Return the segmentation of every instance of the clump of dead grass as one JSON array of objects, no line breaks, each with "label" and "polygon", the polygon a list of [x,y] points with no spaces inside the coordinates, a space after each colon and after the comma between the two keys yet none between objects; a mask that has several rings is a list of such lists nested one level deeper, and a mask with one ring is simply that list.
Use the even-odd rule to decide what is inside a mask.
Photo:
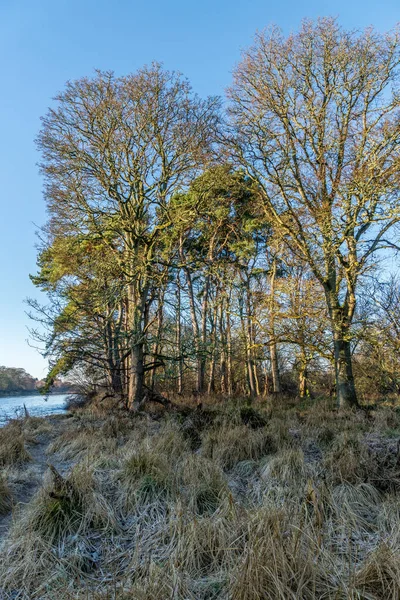
[{"label": "clump of dead grass", "polygon": [[375,526],[381,501],[381,496],[378,490],[373,486],[367,483],[360,483],[353,485],[345,482],[334,487],[331,492],[330,505],[336,521],[344,524],[348,528],[356,528],[361,527],[368,530]]},{"label": "clump of dead grass", "polygon": [[53,426],[50,419],[47,419],[43,417],[32,417],[30,416],[21,420],[21,428],[23,432],[25,438],[36,441],[36,437],[45,434],[49,433],[53,430]]},{"label": "clump of dead grass", "polygon": [[198,455],[190,455],[181,463],[178,475],[180,488],[186,499],[190,510],[197,515],[212,514],[219,508],[223,502],[229,498],[230,493],[227,481],[221,468],[210,460]]},{"label": "clump of dead grass", "polygon": [[12,494],[5,477],[0,475],[0,515],[6,514],[11,510],[12,506]]},{"label": "clump of dead grass", "polygon": [[32,459],[25,447],[25,442],[22,429],[22,425],[20,421],[14,420],[9,422],[6,426],[0,428],[0,466],[15,465],[25,463]]},{"label": "clump of dead grass", "polygon": [[81,427],[77,429],[72,428],[68,429],[54,440],[49,446],[47,450],[47,455],[58,454],[59,459],[66,461],[76,460],[82,458],[86,455],[90,456],[94,459],[102,454],[115,454],[117,447],[117,440],[113,437],[106,437],[101,430],[89,427],[85,428]]},{"label": "clump of dead grass", "polygon": [[303,450],[299,449],[286,449],[288,450],[283,450],[269,460],[264,466],[262,470],[262,477],[265,479],[273,478],[278,480],[282,483],[296,486],[301,481],[305,482],[309,476],[310,472],[305,463]]},{"label": "clump of dead grass", "polygon": [[84,465],[78,465],[72,471],[68,477],[63,477],[53,468],[52,474],[48,476],[45,483],[31,503],[29,509],[21,522],[22,526],[41,535],[45,539],[53,542],[71,534],[84,533],[87,529],[115,527],[116,523],[112,507],[98,488],[95,476],[92,470]]},{"label": "clump of dead grass", "polygon": [[265,428],[253,430],[245,426],[237,426],[232,428],[224,427],[208,431],[203,438],[202,451],[203,455],[214,461],[225,469],[231,469],[236,464],[241,461],[248,460],[257,460],[266,455],[274,453],[277,449],[275,439]]},{"label": "clump of dead grass", "polygon": [[192,578],[201,577],[207,574],[218,572],[232,551],[231,549],[234,542],[234,532],[230,522],[226,519],[222,517],[213,518],[209,516],[206,516],[198,519],[194,518],[182,523],[178,540],[172,558],[174,564],[178,566],[180,571],[186,573]]},{"label": "clump of dead grass", "polygon": [[360,592],[362,596],[372,600],[397,600],[400,596],[400,560],[399,549],[395,550],[385,544],[381,544],[374,552],[370,554],[366,561],[356,573],[354,583],[356,589]]},{"label": "clump of dead grass", "polygon": [[327,475],[334,485],[344,482],[356,484],[366,480],[368,473],[369,456],[367,446],[363,443],[359,434],[352,432],[345,431],[337,436],[331,447],[327,452],[324,462],[324,466],[327,471]]},{"label": "clump of dead grass", "polygon": [[165,457],[149,449],[141,448],[136,452],[129,456],[122,464],[117,476],[120,487],[119,504],[123,511],[131,511],[136,509],[139,504],[156,502],[167,498],[171,496],[173,489],[170,466]]},{"label": "clump of dead grass", "polygon": [[262,508],[252,513],[246,526],[243,541],[243,549],[238,555],[234,566],[231,571],[228,597],[240,600],[250,600],[261,598],[270,600],[292,598],[314,599],[328,597],[329,583],[323,565],[322,551],[317,542],[318,537],[308,528],[307,532],[301,528],[300,513],[289,516],[285,510],[273,510]]}]

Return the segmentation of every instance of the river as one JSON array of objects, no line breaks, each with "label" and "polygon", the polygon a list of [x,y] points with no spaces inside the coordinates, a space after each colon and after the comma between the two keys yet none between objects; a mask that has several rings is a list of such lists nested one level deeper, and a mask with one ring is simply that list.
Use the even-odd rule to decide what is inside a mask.
[{"label": "river", "polygon": [[64,413],[66,411],[65,406],[65,400],[69,394],[53,394],[46,398],[40,395],[5,396],[0,398],[0,427],[4,425],[8,419],[23,415],[24,413],[24,403],[30,416],[38,416],[40,417],[48,415]]}]

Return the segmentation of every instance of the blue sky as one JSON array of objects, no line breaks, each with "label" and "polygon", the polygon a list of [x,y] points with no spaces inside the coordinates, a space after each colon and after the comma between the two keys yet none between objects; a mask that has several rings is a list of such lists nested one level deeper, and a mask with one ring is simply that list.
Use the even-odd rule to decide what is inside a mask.
[{"label": "blue sky", "polygon": [[374,26],[380,30],[391,29],[400,19],[400,5],[398,0],[342,0],[312,1],[280,0],[273,2],[258,0],[204,0],[197,2],[178,0],[161,1],[107,0],[0,0],[0,206],[0,365],[23,367],[38,378],[46,374],[46,363],[37,352],[27,344],[29,320],[25,314],[24,300],[27,296],[40,297],[29,280],[29,273],[35,272],[35,225],[43,224],[46,218],[41,191],[42,184],[36,165],[39,159],[34,143],[40,124],[40,116],[44,114],[56,92],[62,89],[67,80],[91,74],[95,68],[114,71],[118,74],[128,73],[153,60],[162,61],[167,68],[181,71],[189,78],[195,91],[202,95],[222,94],[230,81],[232,68],[240,57],[240,50],[249,45],[256,30],[275,22],[287,32],[298,28],[302,18],[334,15],[347,28]]}]

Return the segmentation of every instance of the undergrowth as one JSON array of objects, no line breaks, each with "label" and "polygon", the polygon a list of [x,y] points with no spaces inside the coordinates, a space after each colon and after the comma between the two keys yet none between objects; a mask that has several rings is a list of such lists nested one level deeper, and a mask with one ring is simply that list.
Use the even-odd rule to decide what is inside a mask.
[{"label": "undergrowth", "polygon": [[[333,411],[325,407],[277,409],[219,405],[202,411],[183,410],[156,420],[145,415],[134,419],[124,414],[110,417],[79,412],[47,448],[49,465],[54,459],[66,466],[62,474],[51,467],[35,497],[24,507],[15,507],[13,523],[0,548],[0,579],[4,599],[71,599],[206,600],[346,600],[397,600],[400,596],[400,542],[399,459],[400,415],[394,411],[382,409],[371,414]],[[24,444],[46,425],[15,423],[0,431],[0,458],[8,468],[24,469],[24,461],[30,460]],[[12,493],[6,472],[0,480],[0,512],[6,513],[12,508]]]}]

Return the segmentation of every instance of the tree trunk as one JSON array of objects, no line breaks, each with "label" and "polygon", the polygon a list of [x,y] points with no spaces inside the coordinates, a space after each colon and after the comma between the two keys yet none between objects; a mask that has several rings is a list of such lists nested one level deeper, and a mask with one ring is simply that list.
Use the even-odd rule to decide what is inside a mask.
[{"label": "tree trunk", "polygon": [[256,393],[251,355],[251,329],[249,316],[244,316],[244,294],[243,292],[239,302],[239,312],[241,324],[243,338],[245,349],[244,375],[244,379],[247,381],[249,393],[251,398],[255,397]]},{"label": "tree trunk", "polygon": [[260,386],[257,368],[257,366],[253,360],[253,377],[255,385],[256,395],[259,396],[260,396]]},{"label": "tree trunk", "polygon": [[207,323],[208,301],[210,282],[210,278],[207,274],[206,278],[203,295],[202,309],[201,320],[201,340],[200,345],[201,349],[200,362],[200,376],[198,390],[200,394],[204,393],[205,389],[205,385],[206,365],[207,355],[206,351],[207,347]]},{"label": "tree trunk", "polygon": [[230,314],[227,309],[226,318],[226,340],[227,362],[227,386],[228,396],[231,397],[233,396],[233,376],[232,353],[232,342],[231,321]]},{"label": "tree trunk", "polygon": [[179,252],[181,261],[186,278],[187,287],[187,291],[189,298],[192,328],[194,339],[195,349],[196,355],[197,377],[196,387],[199,394],[202,393],[203,389],[204,374],[202,374],[202,366],[201,349],[200,332],[196,310],[195,299],[192,280],[190,271],[186,263],[186,259],[182,247],[182,242],[181,240]]},{"label": "tree trunk", "polygon": [[334,349],[335,371],[336,389],[337,403],[340,408],[350,408],[358,405],[353,373],[350,341],[343,339],[343,335],[335,334],[334,337]]},{"label": "tree trunk", "polygon": [[263,364],[264,378],[264,385],[263,396],[266,397],[268,396],[269,378],[267,366],[265,360]]},{"label": "tree trunk", "polygon": [[344,308],[340,306],[337,297],[331,292],[327,294],[328,307],[331,323],[333,335],[335,376],[337,405],[341,408],[350,408],[358,406],[353,374],[350,338],[350,331],[351,317],[354,311],[354,307],[350,307],[348,314]]},{"label": "tree trunk", "polygon": [[129,378],[128,409],[134,411],[138,410],[143,400],[143,391],[145,370],[144,365],[144,348],[143,331],[146,308],[146,301],[148,293],[148,287],[140,288],[132,283],[129,288],[129,306],[130,316],[129,321],[130,325],[131,337],[130,364]]},{"label": "tree trunk", "polygon": [[217,319],[217,315],[218,307],[216,298],[214,298],[214,307],[212,313],[212,319],[210,339],[211,347],[211,353],[209,371],[208,391],[208,395],[215,391],[215,381],[216,359],[216,341]]},{"label": "tree trunk", "polygon": [[143,344],[135,344],[132,348],[131,353],[129,386],[128,405],[128,410],[136,411],[140,408],[143,398],[144,370],[143,353]]},{"label": "tree trunk", "polygon": [[[161,341],[163,326],[164,312],[163,308],[164,306],[165,286],[160,294],[158,303],[157,314],[157,323],[156,338],[153,347],[153,359],[154,363],[158,363],[158,355],[160,354],[161,346]],[[151,376],[151,390],[154,391],[155,387],[157,365],[152,369]]]},{"label": "tree trunk", "polygon": [[300,343],[300,354],[298,358],[298,365],[299,387],[299,397],[304,398],[309,396],[308,381],[308,362],[306,350],[303,337]]},{"label": "tree trunk", "polygon": [[223,297],[220,307],[219,323],[220,327],[220,333],[219,331],[221,351],[220,356],[220,389],[222,394],[227,394],[227,354],[226,356],[227,345],[226,332],[224,322],[224,308],[225,302]]},{"label": "tree trunk", "polygon": [[[130,365],[130,352],[126,346],[126,342],[124,340],[121,353],[122,355],[122,365],[123,387],[123,392],[125,397],[128,398],[129,397]],[[123,331],[128,332],[130,327],[129,324],[129,308],[128,299],[124,297],[122,309]]]},{"label": "tree trunk", "polygon": [[272,379],[273,393],[278,394],[281,392],[280,380],[279,371],[278,361],[277,346],[274,338],[269,345],[270,352],[271,372]]},{"label": "tree trunk", "polygon": [[122,381],[121,376],[119,355],[118,350],[117,337],[114,332],[113,328],[112,307],[108,304],[104,332],[104,345],[106,349],[107,359],[107,371],[108,383],[111,393],[121,395],[122,393]]},{"label": "tree trunk", "polygon": [[259,396],[259,388],[256,365],[254,358],[254,350],[253,350],[255,341],[254,339],[252,306],[251,303],[251,291],[249,278],[246,279],[246,304],[247,336],[247,354],[248,372],[250,391],[251,397]]},{"label": "tree trunk", "polygon": [[271,372],[273,389],[273,393],[278,394],[281,392],[278,358],[275,330],[275,286],[277,267],[276,258],[274,256],[270,278],[270,332],[271,340],[269,344],[271,368]]},{"label": "tree trunk", "polygon": [[178,280],[178,286],[176,292],[177,303],[176,304],[176,347],[178,362],[178,388],[177,390],[180,395],[183,391],[183,362],[182,358],[181,327],[181,294],[180,283]]},{"label": "tree trunk", "polygon": [[122,385],[121,372],[119,368],[115,367],[114,368],[112,372],[111,382],[112,392],[121,396],[123,388]]},{"label": "tree trunk", "polygon": [[299,372],[299,394],[300,398],[304,398],[310,395],[309,394],[309,393],[307,381],[307,370],[306,366],[301,365]]}]

